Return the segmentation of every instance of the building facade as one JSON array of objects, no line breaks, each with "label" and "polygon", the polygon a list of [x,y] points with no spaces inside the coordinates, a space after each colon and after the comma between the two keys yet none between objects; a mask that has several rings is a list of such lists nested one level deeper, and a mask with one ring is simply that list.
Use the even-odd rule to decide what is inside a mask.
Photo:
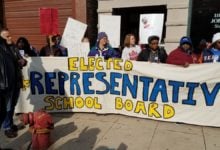
[{"label": "building facade", "polygon": [[[121,44],[126,33],[133,33],[138,37],[139,17],[140,14],[155,13],[163,13],[165,17],[164,21],[162,38],[162,42],[168,52],[172,50],[178,46],[179,41],[182,36],[190,36],[194,43],[198,44],[199,40],[204,38],[211,41],[212,34],[216,32],[220,32],[220,16],[219,18],[220,11],[217,6],[220,6],[220,0],[155,0],[107,0],[98,0],[98,14],[117,15],[121,15]],[[213,19],[213,25],[211,23]]]},{"label": "building facade", "polygon": [[96,14],[97,4],[97,0],[62,0],[64,1],[58,0],[0,0],[2,8],[0,8],[0,23],[2,27],[7,27],[10,31],[15,42],[18,37],[23,36],[27,38],[33,46],[39,49],[46,44],[46,40],[45,35],[41,35],[40,30],[40,25],[39,8],[58,8],[58,21],[59,30],[60,34],[62,34],[68,17],[71,17],[80,21],[88,24],[88,29],[85,35],[92,39],[95,37],[97,32],[96,27],[97,22],[94,22],[94,19],[90,19],[89,15],[90,16]]}]

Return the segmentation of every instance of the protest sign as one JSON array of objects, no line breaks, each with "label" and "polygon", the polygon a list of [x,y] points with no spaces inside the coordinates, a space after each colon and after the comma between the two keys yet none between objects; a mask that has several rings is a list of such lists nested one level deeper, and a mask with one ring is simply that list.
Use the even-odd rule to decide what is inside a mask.
[{"label": "protest sign", "polygon": [[118,48],[120,44],[120,38],[121,22],[121,16],[102,15],[99,15],[99,32],[106,32],[107,36],[108,34],[108,39],[111,46],[115,48]]},{"label": "protest sign", "polygon": [[65,47],[67,47],[72,43],[80,43],[85,33],[87,26],[87,25],[74,19],[69,17],[66,24],[63,35],[62,36],[61,45]]},{"label": "protest sign", "polygon": [[58,10],[54,8],[40,8],[40,26],[41,34],[46,35],[52,35],[59,34],[58,27]]},{"label": "protest sign", "polygon": [[139,39],[140,37],[139,42],[141,44],[148,44],[148,37],[152,35],[157,35],[160,39],[161,40],[163,30],[164,20],[164,14],[141,14],[140,16],[139,33]]}]

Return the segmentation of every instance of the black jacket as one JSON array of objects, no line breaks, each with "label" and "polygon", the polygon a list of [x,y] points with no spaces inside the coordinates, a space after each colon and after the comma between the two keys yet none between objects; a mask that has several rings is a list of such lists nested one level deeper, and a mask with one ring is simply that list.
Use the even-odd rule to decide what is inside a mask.
[{"label": "black jacket", "polygon": [[[18,87],[22,87],[22,73],[21,71],[22,67],[19,63],[18,60],[23,59],[17,50],[16,51],[15,45],[8,45],[5,40],[1,37],[0,38],[0,90],[4,90],[11,86],[15,86],[16,85]],[[9,76],[11,71],[13,71],[10,69],[14,69],[13,72],[15,73],[14,76],[13,74],[15,83],[12,83],[15,85],[9,85]],[[8,68],[7,65],[8,67],[7,63],[10,63],[7,61],[13,61],[9,64],[13,64],[13,68]],[[10,57],[10,60],[6,59]]]},{"label": "black jacket", "polygon": [[8,86],[8,79],[6,73],[6,68],[7,70],[6,63],[5,57],[7,48],[6,47],[6,40],[4,40],[4,39],[0,37],[0,90],[5,90]]},{"label": "black jacket", "polygon": [[[150,49],[148,45],[145,49],[143,49],[139,55],[137,60],[140,61],[148,61],[150,56],[151,49]],[[162,63],[166,63],[167,55],[167,54],[164,48],[160,47],[156,50],[158,51],[159,62]]]}]

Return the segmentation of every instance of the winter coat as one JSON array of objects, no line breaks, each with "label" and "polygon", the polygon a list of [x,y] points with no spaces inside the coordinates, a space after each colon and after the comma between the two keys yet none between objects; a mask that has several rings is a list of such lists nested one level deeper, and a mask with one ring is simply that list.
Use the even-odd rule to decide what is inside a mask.
[{"label": "winter coat", "polygon": [[[12,86],[22,87],[23,80],[22,79],[22,72],[21,70],[23,66],[18,62],[20,61],[18,60],[23,59],[16,48],[14,44],[8,45],[4,39],[0,37],[0,65],[1,69],[0,76],[0,89],[3,90],[4,90],[11,87]],[[25,64],[22,65],[26,65],[27,62],[24,59],[25,63]]]},{"label": "winter coat", "polygon": [[6,72],[6,69],[8,69],[6,66],[6,59],[5,61],[6,50],[7,50],[5,45],[6,41],[0,37],[0,88],[1,90],[5,90],[8,86],[8,80]]},{"label": "winter coat", "polygon": [[119,58],[120,56],[119,52],[118,52],[114,49],[108,44],[107,44],[105,48],[101,50],[98,48],[98,44],[95,45],[97,46],[92,47],[88,55],[89,56],[103,56],[106,60],[110,58]]},{"label": "winter coat", "polygon": [[[151,50],[149,46],[148,46],[144,49],[143,49],[139,55],[137,60],[140,61],[149,61]],[[157,50],[158,54],[158,61],[156,62],[165,63],[166,63],[167,55],[167,54],[164,48],[160,47],[159,46]]]},{"label": "winter coat", "polygon": [[189,54],[186,52],[180,47],[177,48],[170,53],[167,59],[167,63],[169,64],[180,65],[185,65],[187,63],[191,64],[193,63],[193,59],[191,55],[192,54]]},{"label": "winter coat", "polygon": [[52,56],[50,55],[57,56],[63,56],[61,49],[55,45],[54,44],[50,50],[50,46],[47,45],[43,47],[40,52],[40,56]]}]

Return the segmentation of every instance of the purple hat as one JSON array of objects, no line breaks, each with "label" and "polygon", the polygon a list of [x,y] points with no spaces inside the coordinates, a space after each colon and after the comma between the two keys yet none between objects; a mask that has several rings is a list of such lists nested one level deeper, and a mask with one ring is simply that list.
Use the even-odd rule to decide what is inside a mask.
[{"label": "purple hat", "polygon": [[98,34],[97,41],[99,41],[103,38],[105,37],[108,38],[107,34],[105,32],[101,32]]}]

